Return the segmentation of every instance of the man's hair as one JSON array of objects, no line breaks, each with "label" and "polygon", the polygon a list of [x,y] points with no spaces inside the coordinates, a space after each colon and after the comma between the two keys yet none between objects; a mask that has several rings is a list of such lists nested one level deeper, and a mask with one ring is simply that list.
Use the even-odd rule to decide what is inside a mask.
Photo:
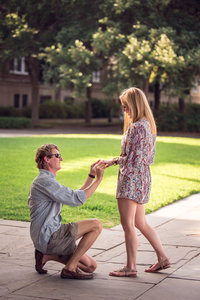
[{"label": "man's hair", "polygon": [[46,166],[44,159],[45,156],[50,157],[52,153],[53,148],[54,149],[57,149],[59,152],[59,147],[58,149],[57,145],[49,143],[50,144],[45,144],[39,147],[37,150],[35,158],[35,162],[37,163],[37,168],[40,169],[45,169],[45,164]]}]

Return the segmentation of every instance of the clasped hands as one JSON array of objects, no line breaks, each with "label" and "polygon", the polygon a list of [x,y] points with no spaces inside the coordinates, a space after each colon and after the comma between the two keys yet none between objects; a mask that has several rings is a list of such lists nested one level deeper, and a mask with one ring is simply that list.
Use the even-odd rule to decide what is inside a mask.
[{"label": "clasped hands", "polygon": [[90,174],[96,176],[98,177],[96,178],[102,178],[104,173],[104,170],[109,167],[113,165],[116,162],[112,159],[110,160],[99,160],[94,163],[90,166]]}]

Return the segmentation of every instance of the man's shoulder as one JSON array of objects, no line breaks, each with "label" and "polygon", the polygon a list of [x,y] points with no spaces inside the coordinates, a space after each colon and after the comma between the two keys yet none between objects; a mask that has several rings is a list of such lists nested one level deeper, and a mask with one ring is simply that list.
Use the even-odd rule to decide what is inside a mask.
[{"label": "man's shoulder", "polygon": [[46,172],[42,172],[43,170],[38,174],[38,177],[37,175],[33,181],[33,184],[47,185],[50,185],[54,183],[52,182],[57,182],[56,178],[54,177],[56,176],[51,176],[51,174],[49,174]]}]

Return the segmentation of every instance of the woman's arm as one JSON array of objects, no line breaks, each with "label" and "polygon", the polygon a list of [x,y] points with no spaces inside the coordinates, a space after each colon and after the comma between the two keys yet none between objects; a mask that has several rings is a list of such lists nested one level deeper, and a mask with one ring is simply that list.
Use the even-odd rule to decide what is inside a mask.
[{"label": "woman's arm", "polygon": [[110,160],[102,160],[102,163],[104,163],[106,168],[111,166],[114,165],[118,165],[119,163],[119,159],[121,158],[118,157],[116,157]]}]

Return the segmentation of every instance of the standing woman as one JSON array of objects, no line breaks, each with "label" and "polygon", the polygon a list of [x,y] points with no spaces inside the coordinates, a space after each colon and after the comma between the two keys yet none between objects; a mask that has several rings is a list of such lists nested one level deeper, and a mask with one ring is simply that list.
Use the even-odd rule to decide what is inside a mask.
[{"label": "standing woman", "polygon": [[122,141],[120,157],[103,161],[108,167],[119,163],[119,169],[118,182],[116,196],[118,203],[118,207],[120,215],[120,220],[124,231],[127,257],[127,262],[125,267],[116,271],[110,272],[110,276],[124,277],[137,276],[136,258],[138,243],[135,227],[139,229],[141,233],[145,236],[155,250],[157,257],[157,262],[144,271],[149,272],[156,272],[170,266],[170,261],[166,255],[159,238],[156,232],[147,222],[145,215],[145,204],[149,201],[151,185],[151,177],[149,165],[153,163],[155,154],[156,134],[157,133],[156,126],[152,112],[145,95],[140,89],[132,87],[124,91],[120,97],[121,103],[125,114],[124,125],[124,135]]}]

